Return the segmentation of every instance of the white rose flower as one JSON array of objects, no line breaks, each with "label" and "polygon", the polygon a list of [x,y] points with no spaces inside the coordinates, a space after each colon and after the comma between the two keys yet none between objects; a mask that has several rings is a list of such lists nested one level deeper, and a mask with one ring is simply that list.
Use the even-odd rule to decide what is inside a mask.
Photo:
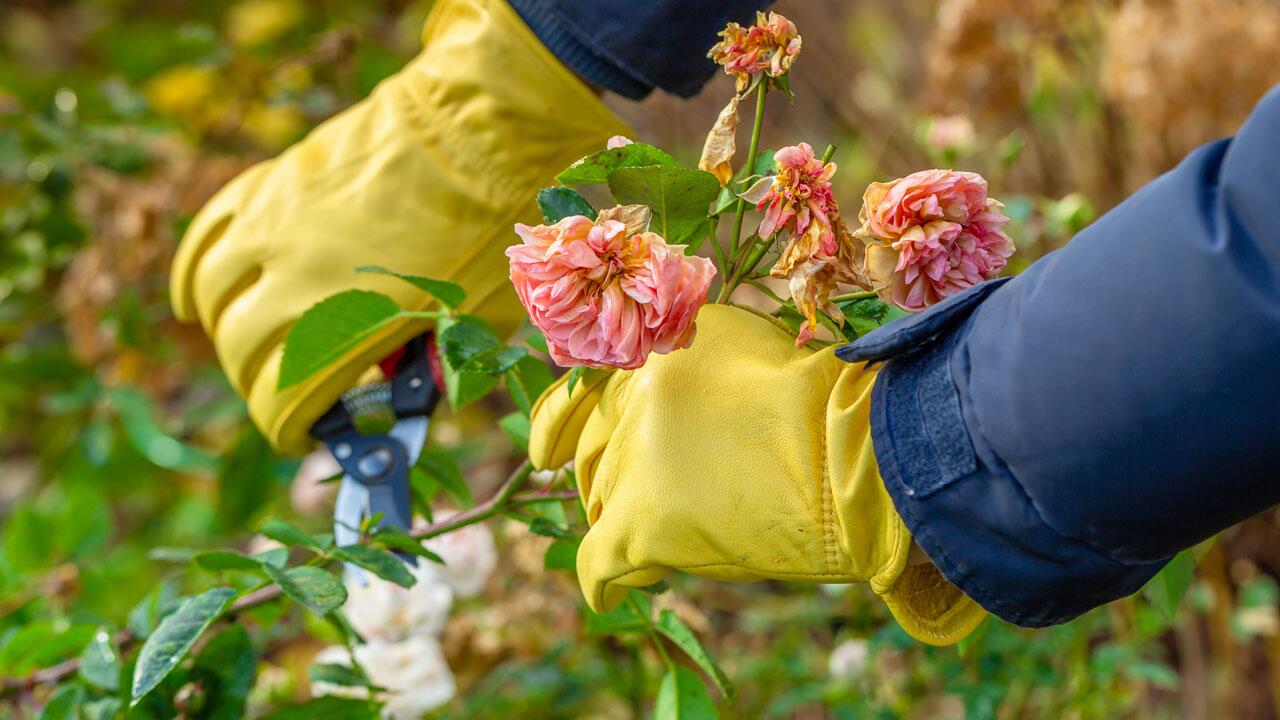
[{"label": "white rose flower", "polygon": [[850,639],[842,642],[833,649],[828,660],[828,669],[832,679],[847,681],[856,680],[866,669],[869,654],[868,642],[863,639]]},{"label": "white rose flower", "polygon": [[[376,698],[385,703],[381,716],[387,720],[417,720],[429,711],[446,703],[455,696],[456,685],[438,641],[425,635],[416,635],[397,642],[374,641],[355,647],[355,657],[368,674],[373,684],[387,689]],[[368,690],[320,683],[312,685],[313,695],[331,695],[364,698],[369,696]],[[317,655],[315,662],[351,665],[346,649],[334,645]]]},{"label": "white rose flower", "polygon": [[[437,567],[459,597],[472,597],[481,591],[496,565],[497,559],[494,537],[488,526],[482,523],[476,523],[429,540],[424,545],[445,560],[444,568]],[[437,513],[437,521],[446,520],[451,514]]]},{"label": "white rose flower", "polygon": [[348,619],[357,632],[368,640],[396,641],[412,635],[436,636],[442,631],[452,605],[454,590],[443,578],[441,566],[419,557],[417,567],[410,569],[419,581],[411,588],[404,588],[367,573],[363,573],[363,582],[352,577],[347,578],[348,599],[344,607]]}]

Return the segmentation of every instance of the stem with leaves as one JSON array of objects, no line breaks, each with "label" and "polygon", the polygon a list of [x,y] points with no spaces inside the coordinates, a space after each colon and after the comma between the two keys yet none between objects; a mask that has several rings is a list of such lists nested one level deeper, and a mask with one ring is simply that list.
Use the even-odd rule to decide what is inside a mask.
[{"label": "stem with leaves", "polygon": [[[531,463],[527,460],[506,479],[501,487],[486,501],[446,519],[412,530],[409,535],[420,540],[430,539],[528,505],[546,502],[550,499],[565,500],[578,497],[576,491],[538,492],[521,493],[533,469]],[[77,657],[35,672],[22,678],[7,678],[0,682],[0,698],[15,692],[29,691],[39,685],[58,683],[79,671],[81,660]],[[227,608],[223,616],[231,618],[242,612],[274,600],[283,594],[278,585],[268,585],[248,592]],[[140,639],[130,629],[123,629],[114,636],[114,643],[123,650]]]},{"label": "stem with leaves", "polygon": [[666,650],[662,640],[653,624],[650,614],[633,597],[627,596],[627,602],[633,613],[642,619],[646,632],[649,636],[668,671],[674,674],[676,666]]}]

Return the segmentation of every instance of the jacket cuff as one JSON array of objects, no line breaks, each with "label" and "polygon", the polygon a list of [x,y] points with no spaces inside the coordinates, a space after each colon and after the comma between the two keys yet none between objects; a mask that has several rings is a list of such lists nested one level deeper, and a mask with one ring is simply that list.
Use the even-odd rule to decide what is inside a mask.
[{"label": "jacket cuff", "polygon": [[590,48],[553,9],[540,0],[509,0],[511,6],[547,48],[567,67],[587,82],[632,100],[644,99],[654,87],[637,79],[625,71],[621,65],[601,57]]},{"label": "jacket cuff", "polygon": [[881,476],[897,510],[914,537],[945,578],[988,611],[1019,626],[1036,627],[1063,623],[1101,604],[1137,591],[1165,562],[1129,564],[1114,560],[1077,540],[1064,537],[1045,522],[1035,504],[981,436],[980,429],[965,409],[960,388],[968,374],[963,340],[981,302],[1004,283],[1002,279],[977,286],[921,313],[892,323],[836,351],[846,361],[886,361],[873,390],[871,413],[872,438]]}]

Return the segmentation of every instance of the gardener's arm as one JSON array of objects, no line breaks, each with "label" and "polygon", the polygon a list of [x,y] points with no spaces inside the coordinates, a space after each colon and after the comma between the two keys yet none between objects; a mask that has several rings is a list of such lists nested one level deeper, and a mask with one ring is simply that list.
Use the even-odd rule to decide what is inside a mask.
[{"label": "gardener's arm", "polygon": [[687,98],[697,94],[718,68],[707,57],[707,49],[715,43],[717,34],[730,22],[750,22],[754,11],[767,8],[774,0],[644,0],[510,0],[512,6],[547,48],[580,77],[594,85],[627,98],[640,99],[656,89]]},{"label": "gardener's arm", "polygon": [[1280,90],[1272,90],[1235,137],[1205,146],[1082,232],[1068,247],[1043,258],[1013,280],[988,283],[913,317],[870,334],[839,352],[847,360],[889,359],[876,382],[872,414],[874,444],[884,482],[913,535],[949,580],[1000,617],[1024,625],[1055,624],[1140,587],[1171,555],[1280,501],[1280,226]]}]

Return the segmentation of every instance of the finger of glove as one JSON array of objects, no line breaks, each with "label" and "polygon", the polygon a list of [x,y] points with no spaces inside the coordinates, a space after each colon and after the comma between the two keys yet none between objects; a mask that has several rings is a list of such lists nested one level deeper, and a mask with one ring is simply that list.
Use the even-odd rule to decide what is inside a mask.
[{"label": "finger of glove", "polygon": [[233,384],[242,395],[247,395],[261,373],[265,362],[271,352],[282,345],[288,329],[314,301],[310,296],[299,292],[282,292],[279,277],[269,276],[260,278],[234,295],[219,316],[216,327],[210,331],[220,361]]},{"label": "finger of glove", "polygon": [[182,320],[198,319],[208,330],[214,327],[222,309],[240,292],[253,284],[260,272],[259,233],[246,233],[237,223],[251,196],[262,183],[274,163],[269,161],[255,166],[244,172],[216,194],[192,221],[178,249],[172,270],[171,289],[175,314]]},{"label": "finger of glove", "polygon": [[670,574],[670,568],[648,564],[636,564],[626,555],[631,531],[628,524],[605,514],[599,522],[588,531],[579,548],[577,556],[577,573],[581,589],[588,606],[597,613],[608,612],[622,603],[631,589],[652,585],[662,580]]},{"label": "finger of glove", "polygon": [[578,381],[570,394],[568,384],[570,374],[561,377],[543,392],[532,408],[529,454],[532,463],[539,469],[551,469],[561,467],[574,457],[580,435],[588,419],[599,403],[611,374],[605,373],[589,373]]}]

